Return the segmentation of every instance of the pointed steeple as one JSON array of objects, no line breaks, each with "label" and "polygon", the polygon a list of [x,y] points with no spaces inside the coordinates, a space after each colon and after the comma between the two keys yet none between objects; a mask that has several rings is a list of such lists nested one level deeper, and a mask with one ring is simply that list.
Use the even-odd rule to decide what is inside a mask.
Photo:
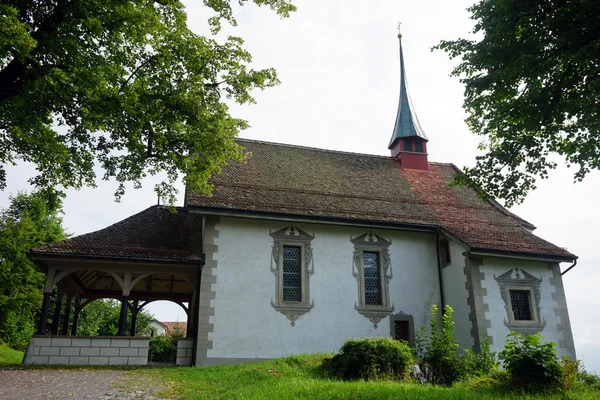
[{"label": "pointed steeple", "polygon": [[[388,146],[394,157],[404,158],[408,163],[403,162],[402,165],[407,168],[422,169],[428,170],[426,144],[428,139],[419,122],[415,112],[408,92],[402,44],[402,34],[398,33],[399,44],[400,66],[400,88],[398,108],[392,136]],[[410,153],[411,156],[401,157],[401,153]]]}]

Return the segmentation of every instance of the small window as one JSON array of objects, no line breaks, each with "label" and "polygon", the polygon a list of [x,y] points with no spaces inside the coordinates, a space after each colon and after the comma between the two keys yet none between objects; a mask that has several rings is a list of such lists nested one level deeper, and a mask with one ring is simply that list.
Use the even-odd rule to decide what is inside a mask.
[{"label": "small window", "polygon": [[423,146],[423,142],[420,140],[416,140],[415,143],[415,152],[419,153],[423,153],[424,151]]},{"label": "small window", "polygon": [[301,247],[295,246],[283,246],[283,301],[286,302],[292,302],[290,301],[298,302],[302,301],[301,282]]},{"label": "small window", "polygon": [[403,141],[404,147],[404,151],[410,152],[414,151],[412,149],[412,140],[408,139],[404,139]]},{"label": "small window", "polygon": [[532,335],[541,332],[547,324],[540,316],[541,286],[542,279],[536,277],[520,268],[513,268],[495,278],[499,286],[501,297],[505,304],[506,316],[504,323],[507,328],[522,335]]},{"label": "small window", "polygon": [[394,339],[397,340],[403,340],[407,342],[411,341],[410,340],[409,323],[409,321],[394,321]]},{"label": "small window", "polygon": [[529,321],[533,319],[532,316],[530,302],[530,292],[528,291],[510,290],[510,296],[511,304],[514,317],[514,320],[520,320]]},{"label": "small window", "polygon": [[450,250],[449,246],[449,242],[446,238],[442,238],[439,243],[441,264],[443,267],[451,264]]},{"label": "small window", "polygon": [[380,274],[379,252],[363,252],[364,274],[365,305],[382,305],[381,297]]},{"label": "small window", "polygon": [[390,336],[394,339],[399,340],[403,340],[409,343],[409,345],[414,346],[414,319],[412,315],[405,314],[402,312],[390,315]]}]

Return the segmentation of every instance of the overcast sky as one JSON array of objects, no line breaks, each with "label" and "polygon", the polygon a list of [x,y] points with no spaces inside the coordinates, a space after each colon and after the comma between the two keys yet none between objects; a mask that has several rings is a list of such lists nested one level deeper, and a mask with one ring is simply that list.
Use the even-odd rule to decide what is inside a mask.
[{"label": "overcast sky", "polygon": [[[239,27],[226,29],[224,33],[238,35],[246,39],[246,47],[253,55],[255,68],[275,67],[282,82],[280,86],[256,93],[257,105],[232,107],[233,114],[249,121],[251,128],[241,133],[241,137],[347,151],[386,155],[398,104],[399,74],[397,23],[402,20],[403,45],[410,95],[421,125],[430,139],[428,147],[430,161],[451,162],[460,167],[474,164],[479,138],[468,130],[462,105],[463,88],[458,79],[449,77],[453,64],[443,52],[429,50],[441,40],[468,36],[473,24],[466,9],[474,0],[429,0],[411,1],[355,0],[297,1],[298,11],[290,19],[282,20],[269,10],[250,5],[237,11]],[[595,241],[600,235],[600,214],[597,210],[597,200],[600,195],[600,172],[591,173],[583,183],[573,183],[573,168],[559,167],[529,195],[524,203],[510,209],[538,227],[536,234],[579,256],[578,265],[563,277],[565,285],[577,353],[589,370],[600,372],[600,346],[597,341],[600,296],[596,293],[600,275],[597,268],[600,263]],[[115,183],[99,181],[97,189],[69,190],[65,204],[65,225],[70,233],[81,234],[102,228],[156,203],[151,179],[141,190],[129,190],[121,203],[113,202]],[[9,169],[7,190],[0,192],[0,207],[8,205],[8,194],[29,188],[26,181],[35,170],[29,165],[20,165]],[[207,34],[206,19],[211,15],[195,2],[187,1],[190,27],[198,33]],[[159,320],[185,320],[185,315],[178,306],[156,303],[148,307]]]}]

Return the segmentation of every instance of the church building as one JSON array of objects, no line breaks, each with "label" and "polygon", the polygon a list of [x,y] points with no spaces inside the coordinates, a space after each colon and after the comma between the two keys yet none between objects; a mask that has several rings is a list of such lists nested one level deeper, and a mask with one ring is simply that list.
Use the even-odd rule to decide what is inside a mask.
[{"label": "church building", "polygon": [[[362,154],[243,139],[237,140],[250,155],[245,160],[229,164],[210,181],[214,186],[212,197],[188,191],[183,206],[172,210],[156,205],[104,229],[33,249],[29,255],[48,276],[39,330],[28,350],[26,362],[41,364],[146,364],[149,338],[135,338],[135,316],[145,305],[157,300],[171,300],[181,305],[188,315],[187,336],[178,346],[177,364],[200,366],[253,361],[303,353],[336,352],[349,337],[388,336],[414,343],[415,331],[428,324],[431,305],[452,306],[459,346],[477,351],[486,337],[493,351],[500,351],[510,330],[526,335],[538,333],[557,344],[557,355],[576,359],[562,276],[578,257],[534,235],[535,225],[518,217],[493,200],[481,201],[470,187],[450,187],[454,175],[461,173],[454,165],[428,161],[428,138],[420,125],[408,94],[402,49],[400,44],[400,97],[388,156]],[[119,337],[77,337],[77,314],[92,300],[109,297],[123,301]],[[50,310],[52,292],[59,293],[55,302],[68,304],[64,312]],[[131,312],[134,327],[127,333],[125,318]]]}]

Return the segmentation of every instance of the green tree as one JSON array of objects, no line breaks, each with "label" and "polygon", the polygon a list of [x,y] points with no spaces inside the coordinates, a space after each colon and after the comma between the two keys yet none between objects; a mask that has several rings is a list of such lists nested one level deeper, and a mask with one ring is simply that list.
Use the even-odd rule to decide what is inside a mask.
[{"label": "green tree", "polygon": [[[7,0],[0,5],[0,165],[22,160],[34,163],[40,172],[31,182],[42,187],[95,185],[94,164],[103,167],[103,179],[115,178],[119,183],[117,199],[124,193],[124,182],[131,181],[138,187],[143,177],[162,172],[168,177],[157,189],[162,197],[172,202],[176,193],[173,184],[181,174],[192,189],[206,192],[211,189],[205,181],[228,160],[242,158],[242,150],[232,140],[247,123],[230,115],[225,98],[241,104],[255,102],[250,92],[275,85],[279,82],[273,69],[250,69],[251,55],[243,49],[242,38],[230,36],[222,44],[214,38],[197,35],[188,28],[184,6],[179,0]],[[214,14],[208,21],[213,33],[219,32],[223,19],[234,26],[236,22],[229,0],[204,0],[203,4]],[[282,17],[286,17],[296,9],[288,0],[252,0],[256,5],[269,7]],[[6,185],[6,171],[0,167],[0,188]],[[249,0],[238,0],[241,6]]]},{"label": "green tree", "polygon": [[27,252],[34,247],[64,239],[66,235],[62,226],[62,220],[59,216],[62,208],[62,195],[52,191],[42,191],[29,194],[21,193],[11,198],[10,206],[0,212],[0,339],[15,348],[24,348],[35,331],[39,311],[41,306],[45,277],[27,256]]},{"label": "green tree", "polygon": [[[115,336],[118,332],[121,306],[121,302],[111,299],[100,299],[91,302],[83,308],[80,314],[78,322],[77,334],[81,336]],[[136,336],[150,336],[150,322],[154,319],[152,314],[143,310],[137,314],[136,325]],[[130,333],[131,325],[131,312],[128,312],[126,330]]]},{"label": "green tree", "polygon": [[464,107],[468,114],[467,123],[472,131],[485,137],[480,147],[485,153],[478,157],[474,168],[465,168],[465,176],[457,176],[456,183],[469,185],[492,196],[505,199],[508,206],[521,202],[529,191],[535,189],[536,179],[546,178],[550,170],[557,166],[551,155],[558,154],[570,165],[578,167],[574,177],[580,181],[592,170],[600,168],[600,50],[600,19],[591,17],[600,14],[600,2],[592,0],[482,0],[468,9],[476,23],[473,31],[480,40],[459,39],[452,41],[442,41],[436,48],[444,50],[453,58],[459,56],[462,60],[452,73],[460,77],[465,86]]}]

